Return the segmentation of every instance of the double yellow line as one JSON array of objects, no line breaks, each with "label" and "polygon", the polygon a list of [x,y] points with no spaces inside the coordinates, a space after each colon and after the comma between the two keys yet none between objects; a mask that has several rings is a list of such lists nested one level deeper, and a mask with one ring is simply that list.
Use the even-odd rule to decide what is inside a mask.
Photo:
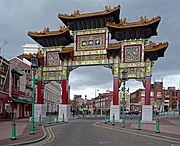
[{"label": "double yellow line", "polygon": [[40,146],[51,142],[54,140],[55,136],[52,130],[52,127],[58,126],[60,125],[54,125],[56,126],[46,127],[48,138],[40,142],[32,144],[29,145],[34,146],[38,146],[36,145]]}]

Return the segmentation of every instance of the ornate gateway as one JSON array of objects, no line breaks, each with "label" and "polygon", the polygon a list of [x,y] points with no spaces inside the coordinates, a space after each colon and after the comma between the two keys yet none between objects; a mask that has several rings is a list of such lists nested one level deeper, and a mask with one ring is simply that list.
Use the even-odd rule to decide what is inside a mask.
[{"label": "ornate gateway", "polygon": [[[45,28],[43,32],[28,32],[29,36],[43,47],[43,52],[39,53],[39,59],[41,62],[40,69],[42,70],[43,82],[52,80],[61,81],[62,87],[62,104],[60,108],[60,112],[59,118],[62,118],[63,112],[66,120],[68,117],[68,93],[67,95],[68,87],[68,80],[70,71],[80,66],[100,65],[108,67],[112,70],[114,78],[113,97],[113,104],[111,107],[111,118],[113,113],[115,116],[115,120],[120,120],[120,115],[118,101],[118,93],[122,80],[122,73],[125,68],[127,72],[127,76],[126,80],[131,79],[142,81],[146,89],[145,94],[145,108],[143,108],[144,113],[148,112],[146,117],[143,113],[143,120],[148,121],[152,121],[152,108],[150,105],[150,97],[151,75],[152,67],[154,63],[159,57],[163,57],[165,51],[168,46],[168,42],[157,44],[150,42],[148,44],[148,39],[152,36],[157,35],[157,28],[161,19],[160,16],[149,20],[145,17],[140,17],[139,22],[127,22],[126,19],[119,19],[120,6],[112,8],[106,6],[104,11],[82,14],[78,11],[75,11],[72,15],[64,14],[59,14],[58,17],[65,25],[65,27],[60,27],[60,29],[56,31],[50,31],[49,28]],[[117,40],[117,43],[111,43],[111,39]],[[30,59],[30,54],[29,57],[25,56]]]}]

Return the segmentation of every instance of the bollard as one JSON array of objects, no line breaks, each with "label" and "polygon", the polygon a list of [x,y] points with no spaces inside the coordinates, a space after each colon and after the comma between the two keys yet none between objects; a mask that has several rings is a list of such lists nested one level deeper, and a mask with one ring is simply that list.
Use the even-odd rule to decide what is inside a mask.
[{"label": "bollard", "polygon": [[156,111],[154,111],[154,117],[156,117]]},{"label": "bollard", "polygon": [[31,122],[30,129],[30,134],[35,134],[34,130],[35,132],[34,118],[33,120],[34,117],[32,115],[31,119],[30,124]]},{"label": "bollard", "polygon": [[159,116],[157,116],[156,125],[156,133],[160,133],[160,125]]},{"label": "bollard", "polygon": [[97,117],[97,112],[95,110],[95,117]]},{"label": "bollard", "polygon": [[92,117],[92,113],[90,113],[90,117]]},{"label": "bollard", "polygon": [[63,112],[62,122],[64,122],[64,114]]},{"label": "bollard", "polygon": [[105,115],[104,122],[106,125],[107,123],[107,117]]},{"label": "bollard", "polygon": [[58,120],[58,115],[56,115],[56,123],[60,122]]},{"label": "bollard", "polygon": [[113,113],[112,125],[113,127],[115,124],[115,117]]},{"label": "bollard", "polygon": [[11,140],[16,140],[16,128],[15,119],[13,117],[12,126],[12,133]]},{"label": "bollard", "polygon": [[121,127],[124,128],[125,128],[125,122],[124,117],[122,118]]},{"label": "bollard", "polygon": [[51,116],[49,114],[48,123],[49,124],[51,124]]},{"label": "bollard", "polygon": [[110,115],[108,115],[108,122],[110,122]]},{"label": "bollard", "polygon": [[42,126],[42,122],[41,115],[40,113],[38,124],[40,126]]},{"label": "bollard", "polygon": [[137,130],[141,130],[141,118],[139,116],[138,121],[138,125]]},{"label": "bollard", "polygon": [[130,118],[132,121],[133,117],[133,116],[131,112]]}]

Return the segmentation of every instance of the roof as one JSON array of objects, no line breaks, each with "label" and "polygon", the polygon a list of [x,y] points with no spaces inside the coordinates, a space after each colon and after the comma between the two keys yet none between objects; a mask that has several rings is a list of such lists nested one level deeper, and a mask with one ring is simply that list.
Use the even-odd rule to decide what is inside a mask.
[{"label": "roof", "polygon": [[139,21],[137,22],[126,22],[126,18],[123,19],[125,20],[121,19],[119,23],[111,22],[107,22],[106,26],[108,27],[117,28],[127,28],[138,27],[147,26],[157,22],[160,22],[161,18],[160,16],[159,16],[155,18],[153,18],[149,20],[145,17],[147,16],[142,17],[144,16],[141,16]]},{"label": "roof", "polygon": [[151,41],[150,40],[149,45],[145,46],[145,52],[152,52],[157,51],[162,49],[166,49],[168,47],[169,43],[168,42],[160,43],[157,45],[155,44],[157,43],[155,43]]},{"label": "roof", "polygon": [[44,28],[45,29],[41,32],[35,32],[37,31],[33,32],[29,31],[28,34],[30,37],[40,37],[45,36],[43,37],[48,36],[55,36],[63,34],[66,32],[69,32],[69,29],[66,27],[61,27],[59,30],[55,31],[50,31],[48,27]]},{"label": "roof", "polygon": [[61,21],[69,28],[74,31],[75,30],[84,30],[89,29],[102,28],[106,27],[106,23],[108,22],[112,22],[119,23],[119,18],[120,8],[119,4],[117,7],[111,8],[106,6],[104,11],[96,12],[81,14],[80,14],[79,10],[75,11],[74,12],[74,13],[70,15],[64,14],[59,14],[58,16]]},{"label": "roof", "polygon": [[[23,54],[25,53],[18,55],[17,58],[23,59],[24,58],[31,62],[31,58],[33,57],[33,54],[29,53],[31,54]],[[38,51],[37,54],[37,58],[39,59],[44,58],[44,54],[40,51]]]},{"label": "roof", "polygon": [[157,45],[153,42],[150,41],[149,45],[145,46],[145,58],[144,58],[145,60],[150,59],[151,61],[155,61],[156,60],[160,57],[164,57],[164,53],[169,45],[169,44],[168,42],[162,43],[160,43]]},{"label": "roof", "polygon": [[80,14],[79,10],[75,11],[71,15],[65,14],[58,14],[58,16],[61,20],[61,18],[70,19],[76,19],[81,18],[94,17],[98,16],[107,15],[112,13],[116,11],[120,11],[120,5],[117,6],[113,8],[106,6],[105,5],[105,9],[104,11],[96,12],[81,14]]},{"label": "roof", "polygon": [[58,52],[61,53],[66,53],[73,52],[74,48],[72,47],[64,47],[63,46],[62,51]]},{"label": "roof", "polygon": [[48,27],[47,27],[41,32],[28,32],[28,35],[34,40],[42,46],[45,47],[60,46],[64,46],[69,45],[69,44],[74,42],[73,37],[70,35],[69,28],[65,27],[60,27],[60,29],[56,31],[50,31]]},{"label": "roof", "polygon": [[120,43],[110,43],[112,44],[108,44],[108,46],[107,50],[120,49],[121,47]]},{"label": "roof", "polygon": [[138,22],[126,22],[126,19],[122,20],[118,23],[112,22],[108,22],[106,25],[108,28],[111,34],[111,39],[116,39],[118,41],[134,39],[138,39],[142,38],[143,39],[147,39],[151,37],[152,36],[157,35],[157,28],[161,19],[161,17],[159,16],[155,18],[153,18],[149,20],[144,16],[144,17],[142,16]]},{"label": "roof", "polygon": [[28,63],[21,59],[24,59],[19,57],[20,56],[16,56],[14,57],[13,57],[8,61],[12,62],[13,60],[17,60],[22,63],[26,65],[27,67],[30,66]]}]

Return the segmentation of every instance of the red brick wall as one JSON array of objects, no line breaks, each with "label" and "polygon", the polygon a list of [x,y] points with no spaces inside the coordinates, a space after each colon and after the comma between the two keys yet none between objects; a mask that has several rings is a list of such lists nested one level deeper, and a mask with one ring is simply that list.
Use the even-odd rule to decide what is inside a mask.
[{"label": "red brick wall", "polygon": [[19,70],[25,71],[24,72],[24,74],[26,69],[28,72],[28,70],[31,72],[27,73],[26,74],[27,84],[30,85],[31,85],[32,75],[31,66],[28,65],[19,59],[18,58],[14,58],[10,60],[10,64],[14,64],[12,65],[17,68]]}]

